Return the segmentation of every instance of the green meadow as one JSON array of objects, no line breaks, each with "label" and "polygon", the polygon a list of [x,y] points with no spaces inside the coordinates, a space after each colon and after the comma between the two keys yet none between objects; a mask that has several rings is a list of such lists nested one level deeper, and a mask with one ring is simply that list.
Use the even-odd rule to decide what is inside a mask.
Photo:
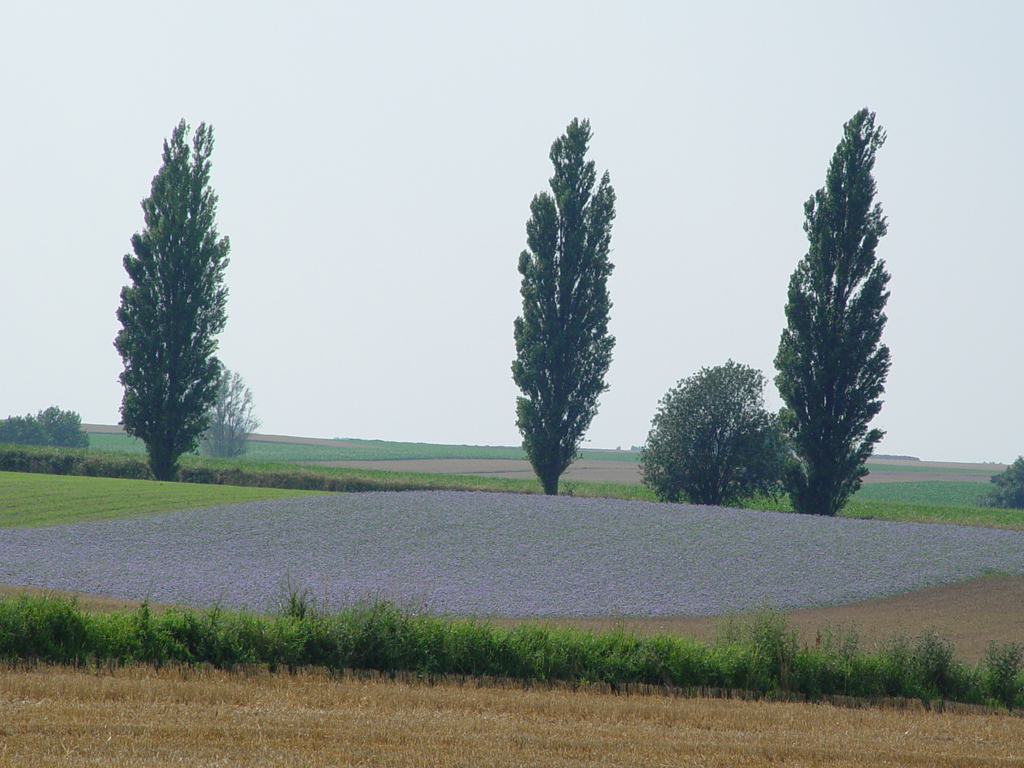
[{"label": "green meadow", "polygon": [[0,472],[0,527],[26,527],[131,517],[183,509],[199,508],[295,495],[309,492],[267,488],[177,483],[111,478]]}]

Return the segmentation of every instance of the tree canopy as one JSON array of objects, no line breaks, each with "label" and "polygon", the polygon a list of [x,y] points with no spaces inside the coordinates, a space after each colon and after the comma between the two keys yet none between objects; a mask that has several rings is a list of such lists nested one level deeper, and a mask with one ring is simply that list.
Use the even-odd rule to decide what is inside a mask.
[{"label": "tree canopy", "polygon": [[875,255],[876,246],[888,227],[880,205],[874,202],[876,185],[872,174],[876,153],[885,141],[885,132],[875,125],[875,114],[864,108],[845,124],[843,137],[831,160],[824,185],[805,204],[805,225],[810,248],[791,277],[785,311],[787,322],[774,363],[778,372],[775,381],[787,409],[786,419],[798,461],[787,474],[787,489],[797,512],[834,516],[861,484],[867,470],[865,463],[884,433],[868,425],[881,409],[884,384],[891,365],[889,349],[880,341],[887,318],[883,311],[889,297],[884,262]]},{"label": "tree canopy", "polygon": [[659,499],[672,502],[687,501],[698,504],[729,505],[758,494],[773,494],[781,490],[781,481],[788,450],[781,433],[777,416],[765,411],[763,393],[767,381],[760,371],[730,360],[725,365],[702,369],[670,390],[660,402],[646,443],[641,450],[640,466],[643,482],[654,490]]},{"label": "tree canopy", "polygon": [[985,502],[990,506],[1017,509],[1024,509],[1024,456],[1020,456],[1001,473],[992,476],[990,481],[993,485]]},{"label": "tree canopy", "polygon": [[223,280],[230,247],[228,237],[219,237],[215,221],[217,196],[209,185],[214,131],[204,123],[196,130],[190,147],[186,139],[190,128],[183,119],[163,146],[163,163],[152,182],[150,196],[141,202],[146,229],[131,238],[133,254],[124,255],[123,264],[132,284],[123,287],[117,317],[122,325],[114,343],[125,364],[119,379],[124,387],[121,414],[125,432],[144,441],[152,472],[158,480],[174,479],[181,454],[195,451],[208,426],[220,379],[221,365],[216,356],[217,337],[226,324],[227,289]]},{"label": "tree canopy", "polygon": [[517,399],[517,425],[523,437],[523,447],[547,494],[557,494],[559,478],[577,455],[582,439],[597,411],[599,396],[608,389],[605,380],[615,341],[608,331],[610,303],[606,283],[613,267],[609,260],[611,228],[615,213],[615,196],[607,171],[596,186],[595,162],[585,160],[591,136],[589,120],[574,119],[552,146],[549,156],[554,167],[549,192],[538,193],[533,199],[527,229],[527,246],[519,257],[523,314],[514,321],[514,334],[517,356],[511,367],[514,381],[524,394]]},{"label": "tree canopy", "polygon": [[52,406],[44,410],[39,411],[36,415],[14,416],[0,422],[0,443],[8,443],[24,445],[42,445],[75,448],[87,448],[89,444],[89,436],[82,428],[80,415],[72,410],[65,411],[56,406]]}]

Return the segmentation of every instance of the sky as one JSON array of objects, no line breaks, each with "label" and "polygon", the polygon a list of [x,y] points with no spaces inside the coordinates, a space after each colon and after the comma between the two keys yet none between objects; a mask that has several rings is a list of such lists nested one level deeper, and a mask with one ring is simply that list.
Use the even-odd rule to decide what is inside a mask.
[{"label": "sky", "polygon": [[[0,11],[0,366],[0,416],[34,413],[52,405],[77,411],[85,423],[118,423],[123,364],[112,344],[130,237],[144,226],[140,204],[160,166],[162,145],[180,119],[214,127],[212,185],[219,196],[218,229],[231,240],[228,317],[217,354],[252,390],[261,433],[481,445],[516,445],[513,324],[521,309],[517,265],[532,197],[549,185],[549,147],[575,116],[592,121],[591,160],[609,172],[617,197],[609,284],[614,357],[584,448],[642,445],[659,401],[681,378],[731,359],[773,376],[789,277],[807,250],[802,204],[821,185],[846,121],[866,106],[889,135],[876,160],[877,196],[890,225],[876,252],[891,275],[885,341],[893,357],[882,410],[872,424],[887,431],[875,452],[949,461],[1009,462],[1024,451],[1024,305],[1020,299],[1024,276],[1024,4],[1017,2],[624,2],[262,2],[11,2]],[[772,384],[765,405],[782,405]]]}]

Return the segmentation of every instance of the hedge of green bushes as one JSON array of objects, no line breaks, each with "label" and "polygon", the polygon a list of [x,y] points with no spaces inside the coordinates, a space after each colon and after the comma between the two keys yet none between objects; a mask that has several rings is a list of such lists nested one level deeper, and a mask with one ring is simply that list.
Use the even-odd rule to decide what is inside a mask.
[{"label": "hedge of green bushes", "polygon": [[[248,461],[213,459],[185,456],[177,478],[180,482],[333,492],[350,492],[392,490],[421,490],[471,487],[483,490],[509,490],[509,484],[491,481],[487,478],[473,478],[450,475],[421,475],[380,471],[345,470],[333,468],[291,467],[281,464],[262,464]],[[8,445],[0,445],[0,471],[133,479],[154,479],[144,455],[103,451]]]},{"label": "hedge of green bushes", "polygon": [[1018,708],[1024,706],[1021,646],[992,644],[987,657],[974,667],[957,660],[951,645],[928,632],[913,640],[897,636],[876,650],[861,651],[852,632],[823,632],[814,646],[801,646],[782,615],[765,611],[743,625],[734,624],[710,645],[670,636],[640,636],[621,631],[599,633],[523,624],[507,630],[480,621],[420,615],[385,601],[361,604],[333,614],[315,611],[301,596],[292,595],[279,615],[267,616],[214,609],[203,611],[173,609],[154,614],[146,604],[132,612],[94,613],[83,610],[71,599],[23,596],[0,602],[0,659],[74,665],[148,663],[208,664],[227,669],[260,664],[277,670],[311,667],[417,673],[426,676],[466,675],[541,681],[669,686],[685,690],[736,689],[789,698],[821,699],[833,696],[943,700]]}]

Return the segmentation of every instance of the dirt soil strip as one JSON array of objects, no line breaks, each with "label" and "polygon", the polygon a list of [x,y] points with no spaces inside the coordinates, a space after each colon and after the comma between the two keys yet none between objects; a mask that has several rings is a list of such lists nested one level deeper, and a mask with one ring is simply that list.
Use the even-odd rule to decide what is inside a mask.
[{"label": "dirt soil strip", "polygon": [[[829,625],[855,630],[865,650],[902,632],[913,639],[929,628],[953,643],[960,657],[973,664],[983,657],[990,641],[1024,643],[1024,577],[992,576],[961,583],[845,605],[796,610],[786,613],[789,624],[799,630],[801,642],[807,644],[816,642],[818,631]],[[666,617],[644,618],[623,616],[613,617],[551,619],[492,619],[497,626],[509,626],[526,622],[603,631],[621,627],[642,634],[664,634],[693,637],[703,641],[712,641],[717,630],[728,617]],[[100,611],[133,610],[139,606],[139,601],[89,595],[77,595],[81,606]],[[55,594],[52,590],[0,585],[0,599],[22,594]],[[164,605],[150,605],[156,610],[165,609]]]}]

